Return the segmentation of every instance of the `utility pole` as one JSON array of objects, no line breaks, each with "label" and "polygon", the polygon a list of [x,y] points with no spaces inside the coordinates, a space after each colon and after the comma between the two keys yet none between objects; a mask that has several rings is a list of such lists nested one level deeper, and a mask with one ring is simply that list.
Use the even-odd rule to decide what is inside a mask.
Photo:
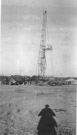
[{"label": "utility pole", "polygon": [[44,11],[43,16],[43,22],[42,26],[41,37],[40,48],[39,53],[38,66],[38,76],[43,77],[45,77],[46,65],[46,55],[45,54],[46,50],[52,50],[52,48],[50,45],[47,49],[46,46],[46,31],[47,17],[47,11]]}]

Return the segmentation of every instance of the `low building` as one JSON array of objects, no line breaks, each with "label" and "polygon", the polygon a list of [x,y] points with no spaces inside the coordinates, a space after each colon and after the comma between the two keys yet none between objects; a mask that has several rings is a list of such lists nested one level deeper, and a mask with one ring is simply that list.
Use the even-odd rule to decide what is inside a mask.
[{"label": "low building", "polygon": [[16,85],[16,81],[11,77],[9,81],[9,85]]},{"label": "low building", "polygon": [[65,80],[66,84],[73,84],[77,81],[73,78],[72,78]]}]

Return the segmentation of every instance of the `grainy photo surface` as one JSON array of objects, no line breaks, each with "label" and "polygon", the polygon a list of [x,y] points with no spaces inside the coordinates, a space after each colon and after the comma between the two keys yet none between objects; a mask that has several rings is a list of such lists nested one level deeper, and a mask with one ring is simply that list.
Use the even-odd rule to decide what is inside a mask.
[{"label": "grainy photo surface", "polygon": [[1,58],[0,65],[1,63],[0,70],[0,135],[76,135],[76,98],[77,76],[77,63],[76,61],[77,55],[77,1],[76,0],[1,0],[1,41],[0,52]]}]

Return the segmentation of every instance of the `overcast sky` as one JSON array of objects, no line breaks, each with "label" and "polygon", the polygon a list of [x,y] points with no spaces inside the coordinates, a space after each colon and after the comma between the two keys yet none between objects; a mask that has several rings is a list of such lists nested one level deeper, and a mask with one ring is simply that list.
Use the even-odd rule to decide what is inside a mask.
[{"label": "overcast sky", "polygon": [[14,74],[31,75],[38,74],[38,57],[40,45],[41,30],[42,24],[42,15],[45,9],[46,11],[47,9],[47,43],[51,44],[53,47],[53,51],[49,52],[47,50],[46,55],[47,67],[46,74],[49,75],[55,75],[62,76],[60,75],[67,76],[77,76],[77,71],[76,73],[77,65],[77,61],[76,63],[77,56],[76,52],[77,52],[77,6],[77,0],[2,0],[1,13],[1,68],[0,73],[9,75]]}]

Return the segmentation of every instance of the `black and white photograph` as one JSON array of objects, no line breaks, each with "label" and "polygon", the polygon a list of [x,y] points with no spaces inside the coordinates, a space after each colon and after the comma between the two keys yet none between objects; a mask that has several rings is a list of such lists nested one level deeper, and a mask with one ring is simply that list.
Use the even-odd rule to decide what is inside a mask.
[{"label": "black and white photograph", "polygon": [[76,135],[76,93],[77,87],[77,0],[1,0],[1,28],[0,39],[1,43],[0,48],[0,135]]}]

